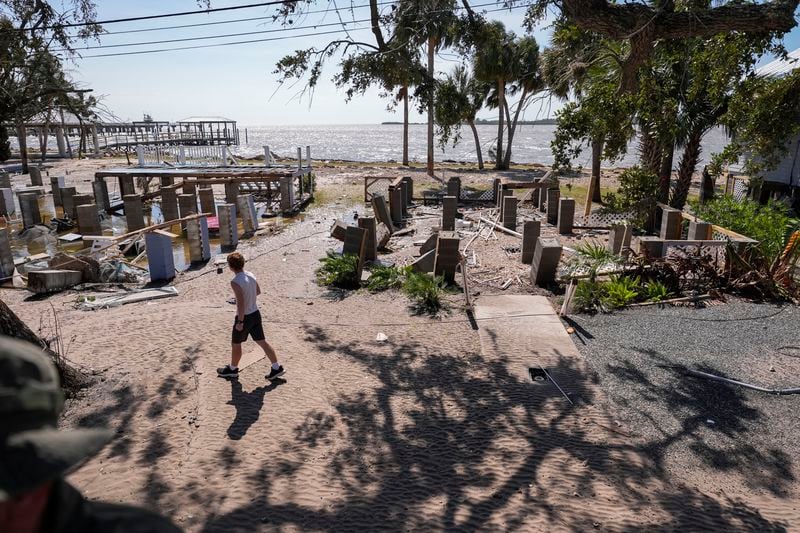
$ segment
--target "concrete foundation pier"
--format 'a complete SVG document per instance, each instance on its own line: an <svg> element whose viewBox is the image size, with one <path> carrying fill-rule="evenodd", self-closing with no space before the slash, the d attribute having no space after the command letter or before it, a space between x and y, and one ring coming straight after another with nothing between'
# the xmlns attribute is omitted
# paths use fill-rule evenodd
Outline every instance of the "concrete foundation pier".
<svg viewBox="0 0 800 533"><path fill-rule="evenodd" d="M12 215L16 212L16 208L13 195L13 191L10 187L8 188L0 188L0 215L8 216Z"/></svg>
<svg viewBox="0 0 800 533"><path fill-rule="evenodd" d="M444 231L439 233L435 250L434 265L433 271L435 276L443 276L448 283L454 282L456 269L461 260L461 256L459 250L460 239L455 232Z"/></svg>
<svg viewBox="0 0 800 533"><path fill-rule="evenodd" d="M191 194L196 195L197 193L197 185L193 182L189 182L188 180L184 180L182 184L182 190L183 194Z"/></svg>
<svg viewBox="0 0 800 533"><path fill-rule="evenodd" d="M560 189L547 189L547 203L546 207L547 219L548 224L556 226L558 221L558 211L560 200Z"/></svg>
<svg viewBox="0 0 800 533"><path fill-rule="evenodd" d="M43 186L41 167L34 165L30 165L29 168L30 181L32 186Z"/></svg>
<svg viewBox="0 0 800 533"><path fill-rule="evenodd" d="M53 198L54 207L62 207L62 203L61 198L60 189L65 186L65 176L50 176L51 193Z"/></svg>
<svg viewBox="0 0 800 533"><path fill-rule="evenodd" d="M161 187L161 209L165 222L178 219L179 217L178 202L175 185Z"/></svg>
<svg viewBox="0 0 800 533"><path fill-rule="evenodd" d="M288 176L280 177L280 208L282 212L288 212L292 210L294 205L294 195L293 178Z"/></svg>
<svg viewBox="0 0 800 533"><path fill-rule="evenodd" d="M10 176L8 172L4 170L0 170L0 188L11 188L11 181Z"/></svg>
<svg viewBox="0 0 800 533"><path fill-rule="evenodd" d="M170 186L174 185L174 178L172 177L166 176L162 176L160 179L160 187Z"/></svg>
<svg viewBox="0 0 800 533"><path fill-rule="evenodd" d="M10 245L9 227L5 227L0 229L0 279L5 279L10 278L14 275L15 268L12 251Z"/></svg>
<svg viewBox="0 0 800 533"><path fill-rule="evenodd" d="M457 199L460 199L461 195L461 181L460 177L450 177L447 183L447 196L453 196Z"/></svg>
<svg viewBox="0 0 800 533"><path fill-rule="evenodd" d="M239 183L225 183L225 197L226 203L231 204L236 204L239 193Z"/></svg>
<svg viewBox="0 0 800 533"><path fill-rule="evenodd" d="M540 199L541 192L541 188L536 188L531 190L531 204L535 207L533 208L538 208Z"/></svg>
<svg viewBox="0 0 800 533"><path fill-rule="evenodd" d="M18 196L23 224L23 228L28 228L41 223L41 217L38 202L38 193L23 193Z"/></svg>
<svg viewBox="0 0 800 533"><path fill-rule="evenodd" d="M683 218L681 211L671 208L663 208L662 212L660 234L660 238L664 240L679 240L681 237L681 226Z"/></svg>
<svg viewBox="0 0 800 533"><path fill-rule="evenodd" d="M211 258L210 245L207 220L204 216L201 218L194 219L186 222L186 231L189 244L190 254L190 262L195 263L206 262Z"/></svg>
<svg viewBox="0 0 800 533"><path fill-rule="evenodd" d="M406 205L413 205L413 179L409 176L403 176L403 181L406 185Z"/></svg>
<svg viewBox="0 0 800 533"><path fill-rule="evenodd" d="M133 176L123 175L118 178L119 180L120 196L124 198L126 196L135 194L135 187L134 180Z"/></svg>
<svg viewBox="0 0 800 533"><path fill-rule="evenodd" d="M76 206L78 232L82 235L88 235L97 236L102 235L102 231L97 204L84 204ZM84 247L89 246L89 242L84 240Z"/></svg>
<svg viewBox="0 0 800 533"><path fill-rule="evenodd" d="M389 210L393 224L398 225L403 223L403 209L402 202L403 204L402 188L391 185L393 186L389 186Z"/></svg>
<svg viewBox="0 0 800 533"><path fill-rule="evenodd" d="M523 225L522 249L521 260L523 264L531 264L533 259L538 239L541 232L541 222L537 220L535 221L526 221Z"/></svg>
<svg viewBox="0 0 800 533"><path fill-rule="evenodd" d="M75 215L74 208L75 206L74 201L74 197L76 194L76 187L64 187L60 189L60 193L64 217L68 218L73 219Z"/></svg>
<svg viewBox="0 0 800 533"><path fill-rule="evenodd" d="M630 225L626 224L615 224L610 227L608 246L607 248L609 252L618 255L625 249L629 248L632 234L632 229Z"/></svg>
<svg viewBox="0 0 800 533"><path fill-rule="evenodd" d="M237 209L242 219L243 227L243 234L252 235L258 229L257 212L255 207L253 194L247 194L245 195L239 195L237 202Z"/></svg>
<svg viewBox="0 0 800 533"><path fill-rule="evenodd" d="M557 229L559 234L570 234L573 232L575 211L575 200L570 198L560 198L559 202L558 219Z"/></svg>
<svg viewBox="0 0 800 533"><path fill-rule="evenodd" d="M231 203L227 203L218 206L219 235L222 247L224 251L229 251L235 249L238 244L238 231L236 213L236 205Z"/></svg>
<svg viewBox="0 0 800 533"><path fill-rule="evenodd" d="M210 213L214 216L216 216L216 209L213 188L209 187L200 187L199 192L200 208L202 213Z"/></svg>
<svg viewBox="0 0 800 533"><path fill-rule="evenodd" d="M663 239L653 236L643 236L638 238L637 243L637 254L652 258L659 258L663 256L664 250L664 244Z"/></svg>
<svg viewBox="0 0 800 533"><path fill-rule="evenodd" d="M180 214L180 219L189 215L198 213L197 199L196 196L197 195L184 193L177 195Z"/></svg>
<svg viewBox="0 0 800 533"><path fill-rule="evenodd" d="M98 178L93 181L92 185L94 200L99 209L103 211L108 211L110 208L110 199L107 185L104 179Z"/></svg>
<svg viewBox="0 0 800 533"><path fill-rule="evenodd" d="M442 200L442 219L441 226L443 231L454 231L455 227L455 220L457 209L457 204L458 200L456 196L445 196Z"/></svg>
<svg viewBox="0 0 800 533"><path fill-rule="evenodd" d="M503 198L503 205L501 213L501 223L506 229L516 230L517 222L517 214L518 198L511 196L507 196Z"/></svg>
<svg viewBox="0 0 800 533"><path fill-rule="evenodd" d="M77 221L77 206L82 205L94 203L94 199L93 195L83 194L75 194L73 197L73 214L72 218Z"/></svg>
<svg viewBox="0 0 800 533"><path fill-rule="evenodd" d="M354 255L358 257L357 278L359 281L361 278L365 261L367 233L365 229L355 226L348 226L346 230L342 254L345 255Z"/></svg>
<svg viewBox="0 0 800 533"><path fill-rule="evenodd" d="M124 207L124 211L128 232L139 230L145 227L142 200L140 195L128 195L123 197Z"/></svg>
<svg viewBox="0 0 800 533"><path fill-rule="evenodd" d="M493 192L492 197L492 201L497 205L499 199L502 181L500 178L496 178L493 180L492 189Z"/></svg>
<svg viewBox="0 0 800 533"><path fill-rule="evenodd" d="M64 132L63 128L59 126L60 127L56 127L55 132L56 139L59 156L63 158L67 156L66 144L65 139Z"/></svg>
<svg viewBox="0 0 800 533"><path fill-rule="evenodd" d="M358 226L366 231L365 260L368 261L374 261L377 257L376 221L374 217L359 217L358 222Z"/></svg>
<svg viewBox="0 0 800 533"><path fill-rule="evenodd" d="M713 237L713 228L712 224L700 221L690 221L689 226L687 240L711 240Z"/></svg>
<svg viewBox="0 0 800 533"><path fill-rule="evenodd" d="M162 230L156 230L145 234L146 251L150 276L151 281L155 282L172 280L175 276L175 272L174 259L172 251L172 241L173 235Z"/></svg>
<svg viewBox="0 0 800 533"><path fill-rule="evenodd" d="M542 286L552 284L555 280L556 274L562 251L562 247L556 237L539 237L531 264L531 280L532 284Z"/></svg>

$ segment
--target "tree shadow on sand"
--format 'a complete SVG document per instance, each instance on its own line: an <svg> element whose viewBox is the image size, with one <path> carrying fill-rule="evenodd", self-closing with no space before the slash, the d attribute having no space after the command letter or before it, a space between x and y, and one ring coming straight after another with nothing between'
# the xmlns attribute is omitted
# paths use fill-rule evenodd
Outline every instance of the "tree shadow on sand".
<svg viewBox="0 0 800 533"><path fill-rule="evenodd" d="M598 477L609 481L622 505L637 518L629 529L712 527L721 530L748 528L763 531L785 531L785 524L771 522L743 502L728 500L724 504L692 488L670 482L648 453L652 451L622 439L599 440L584 424L576 423L575 409L585 409L583 405L571 406L554 387L539 385L509 372L505 358L485 358L477 354L434 354L418 343L393 343L381 346L335 341L322 328L307 326L305 339L322 353L348 357L380 381L376 387L340 396L334 406L336 416L311 410L295 429L299 453L268 460L246 480L254 498L251 503L208 519L203 531L222 531L234 525L247 529L290 526L322 530L376 530L527 529L550 523L571 530L592 530L600 525L596 508L573 504L566 513L548 492L553 485L540 470L545 461L566 456L584 463L586 468L568 478L577 494L590 494ZM326 475L338 495L330 506L313 507L292 502L279 504L271 491L276 480L303 486L302 467L319 444L332 444L344 426L344 443L326 457ZM587 375L568 357L547 368L555 376L569 376L569 387L587 404L591 405L594 375ZM503 458L499 468L486 466L499 457ZM397 409L398 401L405 401L406 410ZM257 396L248 401L260 403Z"/></svg>

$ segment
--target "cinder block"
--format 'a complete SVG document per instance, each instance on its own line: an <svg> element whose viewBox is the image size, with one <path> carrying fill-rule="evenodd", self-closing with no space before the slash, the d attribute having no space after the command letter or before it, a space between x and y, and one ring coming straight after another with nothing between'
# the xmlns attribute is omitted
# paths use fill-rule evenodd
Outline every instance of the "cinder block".
<svg viewBox="0 0 800 533"><path fill-rule="evenodd" d="M405 176L402 178L404 183L406 183L406 188L405 190L407 195L406 198L406 203L409 205L413 204L413 191L414 193L413 184L413 179L409 176Z"/></svg>
<svg viewBox="0 0 800 533"><path fill-rule="evenodd" d="M13 276L15 269L12 250L10 246L9 227L0 228L0 279L6 279Z"/></svg>
<svg viewBox="0 0 800 533"><path fill-rule="evenodd" d="M51 193L53 198L54 207L58 207L62 206L60 191L61 188L65 186L65 176L50 176Z"/></svg>
<svg viewBox="0 0 800 533"><path fill-rule="evenodd" d="M456 198L456 199L460 199L461 195L461 181L460 177L450 177L447 183L447 196L452 196Z"/></svg>
<svg viewBox="0 0 800 533"><path fill-rule="evenodd" d="M408 186L405 181L400 181L398 185L400 189L401 193L401 208L402 216L404 219L409 217L408 206L410 203L408 200L408 192L407 188Z"/></svg>
<svg viewBox="0 0 800 533"><path fill-rule="evenodd" d="M174 185L174 178L169 176L161 176L160 179L160 188L161 188Z"/></svg>
<svg viewBox="0 0 800 533"><path fill-rule="evenodd" d="M293 178L290 176L285 176L280 179L280 207L282 212L288 212L293 209L295 204L294 193Z"/></svg>
<svg viewBox="0 0 800 533"><path fill-rule="evenodd" d="M247 194L245 195L239 195L237 202L237 207L243 222L243 230L245 234L253 234L258 229L257 212L255 208L254 198L252 194Z"/></svg>
<svg viewBox="0 0 800 533"><path fill-rule="evenodd" d="M235 249L238 244L238 232L236 212L236 204L225 203L219 206L218 211L219 234L223 250L230 250Z"/></svg>
<svg viewBox="0 0 800 533"><path fill-rule="evenodd" d="M197 195L197 186L196 182L187 180L189 179L185 179L182 183L182 194L188 194Z"/></svg>
<svg viewBox="0 0 800 533"><path fill-rule="evenodd" d="M101 178L97 178L92 183L94 202L100 210L107 211L110 207L110 199L106 182Z"/></svg>
<svg viewBox="0 0 800 533"><path fill-rule="evenodd" d="M419 252L421 256L422 255L426 254L428 251L435 250L436 246L436 243L438 239L438 233L433 233L435 234L430 235L425 242L421 247Z"/></svg>
<svg viewBox="0 0 800 533"><path fill-rule="evenodd" d="M365 229L355 226L348 226L343 247L343 255L354 255L359 257L357 279L361 279L362 274L365 261L367 234Z"/></svg>
<svg viewBox="0 0 800 533"><path fill-rule="evenodd" d="M139 230L145 227L141 195L128 195L123 197L124 211L128 232Z"/></svg>
<svg viewBox="0 0 800 533"><path fill-rule="evenodd" d="M347 226L342 220L336 220L331 228L330 236L340 241L344 242Z"/></svg>
<svg viewBox="0 0 800 533"><path fill-rule="evenodd" d="M133 176L125 175L119 177L119 184L120 194L124 199L124 196L131 195L135 194L135 189L134 180Z"/></svg>
<svg viewBox="0 0 800 533"><path fill-rule="evenodd" d="M457 204L458 200L456 196L445 196L442 200L442 220L441 225L443 230L448 231L453 231L455 228L455 220L457 209Z"/></svg>
<svg viewBox="0 0 800 533"><path fill-rule="evenodd" d="M172 235L161 230L157 230L145 234L146 251L151 282L166 281L173 279L175 275L174 257L172 251Z"/></svg>
<svg viewBox="0 0 800 533"><path fill-rule="evenodd" d="M41 168L36 165L29 165L29 173L32 186L43 186Z"/></svg>
<svg viewBox="0 0 800 533"><path fill-rule="evenodd" d="M0 188L0 215L11 215L16 212L16 208L13 195L13 191L10 187L8 188Z"/></svg>
<svg viewBox="0 0 800 533"><path fill-rule="evenodd" d="M623 247L623 242L626 231L626 224L613 224L610 228L607 247L607 250L613 254L620 254Z"/></svg>
<svg viewBox="0 0 800 533"><path fill-rule="evenodd" d="M180 218L183 218L189 215L198 213L197 199L195 194L187 193L177 195L179 209L180 213Z"/></svg>
<svg viewBox="0 0 800 533"><path fill-rule="evenodd" d="M214 196L213 188L209 186L210 187L203 187L199 188L199 199L202 213L209 213L213 216L216 216L216 208Z"/></svg>
<svg viewBox="0 0 800 533"><path fill-rule="evenodd" d="M523 226L522 250L521 259L523 264L531 264L532 262L537 243L541 230L541 222L537 220L535 221L526 221Z"/></svg>
<svg viewBox="0 0 800 533"><path fill-rule="evenodd" d="M161 209L164 221L165 222L176 220L180 218L178 206L178 202L175 185L168 185L170 186L165 186L160 189L161 195Z"/></svg>
<svg viewBox="0 0 800 533"><path fill-rule="evenodd" d="M687 240L711 240L713 237L713 228L712 224L700 221L690 220Z"/></svg>
<svg viewBox="0 0 800 533"><path fill-rule="evenodd" d="M9 173L5 170L0 170L0 188L12 188L11 183L11 181Z"/></svg>
<svg viewBox="0 0 800 533"><path fill-rule="evenodd" d="M538 208L539 206L540 197L541 193L541 189L540 188L536 188L531 190L531 204L535 207L533 208Z"/></svg>
<svg viewBox="0 0 800 533"><path fill-rule="evenodd" d="M461 258L459 247L460 240L458 236L455 232L440 232L437 241L437 246L435 251L434 266L434 275L439 276L443 276L446 281L451 283L454 281L456 268L460 262Z"/></svg>
<svg viewBox="0 0 800 533"><path fill-rule="evenodd" d="M501 185L500 192L499 190L500 195L497 202L497 207L500 208L502 215L503 202L505 198L514 195L514 190L508 189Z"/></svg>
<svg viewBox="0 0 800 533"><path fill-rule="evenodd" d="M562 251L562 247L556 237L539 237L531 264L531 282L535 285L543 286L554 283Z"/></svg>
<svg viewBox="0 0 800 533"><path fill-rule="evenodd" d="M571 234L573 231L575 211L575 200L570 198L561 198L559 201L558 220L558 224L557 226L559 234Z"/></svg>
<svg viewBox="0 0 800 533"><path fill-rule="evenodd" d="M371 201L372 206L375 217L386 226L390 233L394 232L393 222L385 198L380 194L373 194Z"/></svg>
<svg viewBox="0 0 800 533"><path fill-rule="evenodd" d="M503 200L503 206L501 214L501 222L504 227L515 231L517 224L517 211L518 199L513 196L505 196Z"/></svg>
<svg viewBox="0 0 800 533"><path fill-rule="evenodd" d="M62 205L63 211L63 216L66 218L75 219L75 209L74 211L75 204L73 200L76 193L76 187L63 187L60 191Z"/></svg>
<svg viewBox="0 0 800 533"><path fill-rule="evenodd" d="M102 232L97 204L85 204L76 206L78 230L78 232L83 235L93 235L95 236L102 235ZM88 246L88 241L84 244Z"/></svg>
<svg viewBox="0 0 800 533"><path fill-rule="evenodd" d="M18 195L22 219L24 228L28 228L41 223L41 217L38 202L38 195L35 193L24 193Z"/></svg>
<svg viewBox="0 0 800 533"><path fill-rule="evenodd" d="M375 217L359 217L358 222L358 226L366 231L365 258L366 261L374 261L377 257L376 223Z"/></svg>
<svg viewBox="0 0 800 533"><path fill-rule="evenodd" d="M389 187L389 210L391 217L391 222L394 224L402 224L403 220L403 206L402 189L393 185Z"/></svg>
<svg viewBox="0 0 800 533"><path fill-rule="evenodd" d="M650 236L640 236L637 241L637 254L647 257L654 258L658 258L662 257L664 252L663 248L664 240L658 237Z"/></svg>
<svg viewBox="0 0 800 533"><path fill-rule="evenodd" d="M501 192L500 194L502 180L496 177L493 181L492 189L493 193L492 197L492 201L497 205Z"/></svg>
<svg viewBox="0 0 800 533"><path fill-rule="evenodd" d="M82 282L82 272L74 270L38 270L28 272L28 281L27 288L31 291L37 294L57 292L68 289Z"/></svg>
<svg viewBox="0 0 800 533"><path fill-rule="evenodd" d="M663 208L662 213L660 233L660 238L664 240L679 240L681 237L681 225L683 217L682 216L681 211L671 208Z"/></svg>
<svg viewBox="0 0 800 533"><path fill-rule="evenodd" d="M411 265L416 271L426 273L432 273L434 269L435 256L436 252L435 250L430 250L425 253L416 259Z"/></svg>
<svg viewBox="0 0 800 533"><path fill-rule="evenodd" d="M240 193L239 188L239 184L234 182L225 183L225 199L228 204L237 204L237 199Z"/></svg>
<svg viewBox="0 0 800 533"><path fill-rule="evenodd" d="M546 208L547 218L547 222L553 226L557 225L558 219L558 211L560 200L560 189L547 189L547 204Z"/></svg>
<svg viewBox="0 0 800 533"><path fill-rule="evenodd" d="M186 233L189 244L190 256L191 263L200 263L208 261L211 258L208 225L206 217L201 217L186 222Z"/></svg>

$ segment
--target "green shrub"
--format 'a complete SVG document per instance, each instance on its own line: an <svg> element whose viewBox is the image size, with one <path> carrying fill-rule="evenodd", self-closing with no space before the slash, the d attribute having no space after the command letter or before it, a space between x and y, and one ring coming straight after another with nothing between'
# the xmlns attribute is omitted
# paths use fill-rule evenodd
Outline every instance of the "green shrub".
<svg viewBox="0 0 800 533"><path fill-rule="evenodd" d="M606 205L601 212L623 214L632 213L631 225L640 229L646 227L648 221L656 206L658 194L658 177L653 173L638 166L634 166L623 171L619 177L620 186L616 193L608 193L604 198Z"/></svg>
<svg viewBox="0 0 800 533"><path fill-rule="evenodd" d="M609 281L604 284L603 287L605 294L602 300L603 305L609 309L615 309L624 307L637 299L641 288L640 277L620 276L611 276Z"/></svg>
<svg viewBox="0 0 800 533"><path fill-rule="evenodd" d="M403 278L407 271L408 267L404 269L391 266L374 265L371 269L371 273L367 283L367 288L372 292L378 292L387 290L400 288L403 283Z"/></svg>
<svg viewBox="0 0 800 533"><path fill-rule="evenodd" d="M651 281L646 283L642 294L648 301L657 302L665 300L671 297L672 295L667 286L663 283L659 281Z"/></svg>
<svg viewBox="0 0 800 533"><path fill-rule="evenodd" d="M572 304L574 309L580 312L585 312L592 313L604 311L603 304L603 300L605 296L604 285L595 281L585 280L580 280L577 285L572 300Z"/></svg>
<svg viewBox="0 0 800 533"><path fill-rule="evenodd" d="M729 196L724 196L702 205L693 205L698 217L708 222L718 225L756 240L760 242L759 248L768 258L774 258L781 252L791 231L797 228L800 221L791 217L788 209L783 204L771 201L763 206L749 199L738 201Z"/></svg>
<svg viewBox="0 0 800 533"><path fill-rule="evenodd" d="M580 243L575 247L576 255L568 262L568 274L588 273L589 277L589 281L594 281L600 268L609 265L617 265L623 263L623 258L608 251L607 247L596 241L587 240Z"/></svg>
<svg viewBox="0 0 800 533"><path fill-rule="evenodd" d="M405 280L403 284L403 291L413 302L413 307L419 312L426 312L430 314L434 314L442 308L441 296L444 286L444 279L441 277L433 277L426 274L417 272L409 269L405 276Z"/></svg>
<svg viewBox="0 0 800 533"><path fill-rule="evenodd" d="M358 257L354 255L339 255L329 250L325 258L320 259L322 266L316 271L318 284L326 286L332 286L347 289L351 289L358 288L360 284L358 277Z"/></svg>

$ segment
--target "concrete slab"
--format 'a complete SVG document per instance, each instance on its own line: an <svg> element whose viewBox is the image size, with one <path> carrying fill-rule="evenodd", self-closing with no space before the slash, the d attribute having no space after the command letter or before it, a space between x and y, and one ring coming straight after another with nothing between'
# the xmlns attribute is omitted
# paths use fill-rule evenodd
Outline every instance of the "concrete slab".
<svg viewBox="0 0 800 533"><path fill-rule="evenodd" d="M73 270L37 270L28 273L28 283L27 288L31 291L37 294L59 292L70 288L82 282L82 272Z"/></svg>

